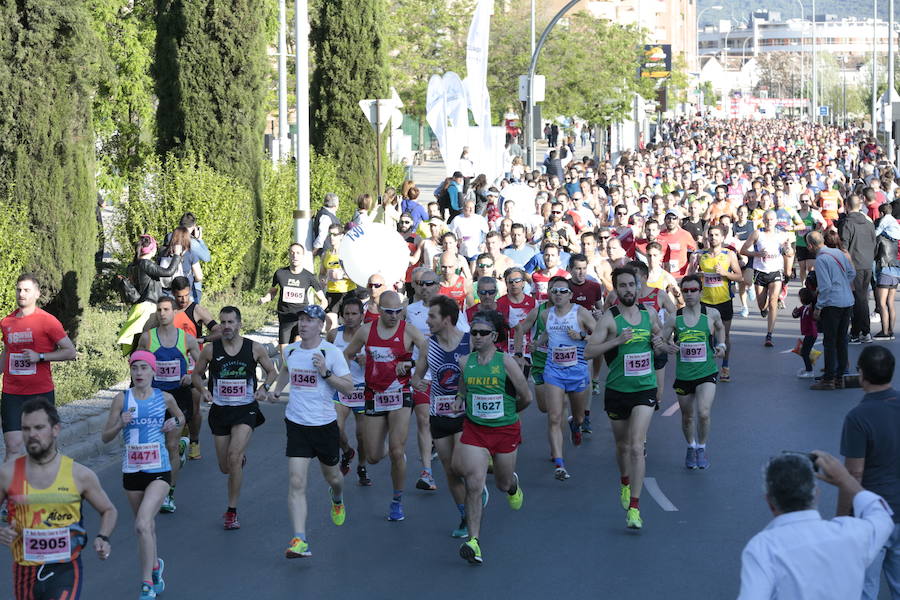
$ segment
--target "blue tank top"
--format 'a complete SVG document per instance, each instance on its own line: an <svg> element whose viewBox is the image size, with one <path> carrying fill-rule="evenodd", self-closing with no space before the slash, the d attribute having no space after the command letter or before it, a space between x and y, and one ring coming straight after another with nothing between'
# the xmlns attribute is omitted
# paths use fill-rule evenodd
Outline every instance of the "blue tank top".
<svg viewBox="0 0 900 600"><path fill-rule="evenodd" d="M154 388L152 394L146 401L136 398L131 388L124 392L123 411L133 412L133 419L123 430L124 451L122 469L124 473L146 472L155 473L170 471L171 467L165 444L165 435L162 430L165 420L166 406L162 391Z"/></svg>
<svg viewBox="0 0 900 600"><path fill-rule="evenodd" d="M459 366L459 361L462 356L470 353L470 338L469 333L464 333L457 347L452 351L448 351L443 348L435 337L429 338L427 358L431 380L430 397L430 412L433 416L456 417L462 416L465 412L464 404L456 400L461 373Z"/></svg>
<svg viewBox="0 0 900 600"><path fill-rule="evenodd" d="M546 366L550 368L551 364L555 368L567 368L586 364L584 356L585 341L572 339L568 334L568 330L582 331L578 321L579 306L573 304L567 314L562 317L558 316L555 307L548 308L547 315L546 328L548 336L548 353Z"/></svg>
<svg viewBox="0 0 900 600"><path fill-rule="evenodd" d="M181 387L181 378L188 372L188 368L185 331L176 328L177 335L175 345L171 347L163 346L159 338L157 329L153 327L150 331L150 349L156 357L157 365L157 371L153 379L152 387L166 391L170 391Z"/></svg>

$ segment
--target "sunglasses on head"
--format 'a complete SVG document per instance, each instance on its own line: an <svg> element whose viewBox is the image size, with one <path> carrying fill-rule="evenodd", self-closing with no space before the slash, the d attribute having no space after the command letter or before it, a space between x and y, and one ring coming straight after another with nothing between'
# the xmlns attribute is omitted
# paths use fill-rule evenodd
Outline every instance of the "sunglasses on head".
<svg viewBox="0 0 900 600"><path fill-rule="evenodd" d="M396 315L400 314L403 310L403 308L380 308L380 311L386 314L391 315Z"/></svg>
<svg viewBox="0 0 900 600"><path fill-rule="evenodd" d="M366 287L378 289L382 287L383 287L384 284L382 283L370 283L366 285L368 286Z"/></svg>
<svg viewBox="0 0 900 600"><path fill-rule="evenodd" d="M494 330L486 329L471 329L470 332L471 335L477 337L488 336L496 332Z"/></svg>

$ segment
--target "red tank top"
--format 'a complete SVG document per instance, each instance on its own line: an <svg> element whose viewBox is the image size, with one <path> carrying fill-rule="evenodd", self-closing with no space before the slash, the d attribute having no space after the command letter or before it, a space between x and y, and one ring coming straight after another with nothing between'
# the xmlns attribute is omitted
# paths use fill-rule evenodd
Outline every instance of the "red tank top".
<svg viewBox="0 0 900 600"><path fill-rule="evenodd" d="M439 292L439 294L452 298L459 306L460 310L464 310L466 297L465 280L464 276L459 276L455 283L451 286L447 286L441 285Z"/></svg>
<svg viewBox="0 0 900 600"><path fill-rule="evenodd" d="M374 312L374 313L369 311L368 306L364 312L364 316L363 323L372 323L377 321L380 313Z"/></svg>
<svg viewBox="0 0 900 600"><path fill-rule="evenodd" d="M398 377L396 370L398 363L404 361L411 361L413 355L405 347L404 338L406 322L400 320L397 330L390 339L383 339L378 335L378 322L372 323L365 347L366 354L365 375L365 398L370 401L376 392L392 391L400 389L407 391L409 387L410 375L408 370L406 376Z"/></svg>
<svg viewBox="0 0 900 600"><path fill-rule="evenodd" d="M639 302L646 307L651 307L658 312L660 309L659 297L660 289L656 288L652 288L650 294L644 297L639 298Z"/></svg>

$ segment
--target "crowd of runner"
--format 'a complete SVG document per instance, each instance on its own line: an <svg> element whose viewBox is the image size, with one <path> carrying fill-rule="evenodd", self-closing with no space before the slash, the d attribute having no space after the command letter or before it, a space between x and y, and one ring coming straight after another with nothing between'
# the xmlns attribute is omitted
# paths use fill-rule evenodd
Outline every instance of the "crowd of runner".
<svg viewBox="0 0 900 600"><path fill-rule="evenodd" d="M123 486L133 511L141 569L140 599L154 598L166 588L153 524L158 512L174 513L176 480L186 460L200 460L201 402L210 404L208 420L218 467L227 478L223 529L240 529L238 507L252 432L266 421L258 403L275 400L287 389L285 423L291 532L286 558L311 557L306 495L310 463L316 458L330 491L332 523L340 527L347 517L343 484L355 461L358 485L373 485L367 467L388 459L392 494L385 502L388 521L405 519L403 498L408 482L407 438L414 419L421 468L414 486L432 493L445 485L456 511L447 523L463 560L482 563L482 507L489 501L488 473L513 510L521 509L526 494L516 472L521 412L533 403L545 415L551 476L562 483L572 478L563 456L593 432L592 408L605 412L615 440L617 489L627 529L640 529L647 435L654 411L659 410L667 367L681 409L686 469L708 469L711 413L717 385L742 376L732 372L730 329L734 318L762 318L767 333L757 342L770 347L790 281L799 282L803 367L798 377L815 377L815 253L822 244L843 251L847 233L867 219L882 252L870 259L868 278L852 292L864 295L866 324L854 313L850 344L893 338L893 297L900 278L897 175L866 132L785 121L710 121L685 119L668 123L665 138L607 162L575 157L574 147L562 145L548 154L544 169L528 172L512 159L505 177L494 182L457 172L439 186L430 202L411 181L382 202L376 219L395 227L410 255L403 281L387 281L379 271L358 288L344 271L339 252L346 227L364 226L375 217L371 197L359 197L352 223L340 223L333 194L313 221L313 246L290 245L287 266L275 272L262 304L277 299L279 349L274 361L260 344L242 336L240 308L226 305L215 317L200 304L199 271L189 253L194 229L166 244L170 262L153 266L157 242L145 235L137 246L136 262L152 290L122 336L129 353L132 386L115 397L101 439L123 438ZM37 307L41 287L36 277L24 274L17 283L18 309L0 322L4 339L2 419L7 461L0 468L0 499L7 502L0 540L13 549L15 598L77 598L82 583L80 553L88 541L81 520L81 497L103 515L94 546L101 558L108 558L116 512L92 471L59 454L50 362L75 359L74 347L57 319ZM841 388L847 360L825 342L826 370L813 389ZM867 302L874 288L881 332L870 335ZM437 482L432 469L432 453L440 460L445 481ZM317 272L305 269L312 253Z"/></svg>

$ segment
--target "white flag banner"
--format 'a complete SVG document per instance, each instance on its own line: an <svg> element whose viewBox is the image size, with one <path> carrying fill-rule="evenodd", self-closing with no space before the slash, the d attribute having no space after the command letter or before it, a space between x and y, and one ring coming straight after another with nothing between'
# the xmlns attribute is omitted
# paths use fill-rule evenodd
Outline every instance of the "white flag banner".
<svg viewBox="0 0 900 600"><path fill-rule="evenodd" d="M466 90L459 76L454 72L448 72L444 74L443 79L447 117L451 126L458 127L468 127L468 107Z"/></svg>
<svg viewBox="0 0 900 600"><path fill-rule="evenodd" d="M443 148L446 144L446 128L447 122L446 99L443 77L434 74L429 81L426 98L426 119L435 135L443 154Z"/></svg>
<svg viewBox="0 0 900 600"><path fill-rule="evenodd" d="M467 76L466 80L470 104L476 123L480 125L490 125L482 121L484 118L483 107L485 103L488 62L488 53L490 29L490 18L493 11L494 0L479 0L473 15L473 19L468 33L466 59Z"/></svg>

